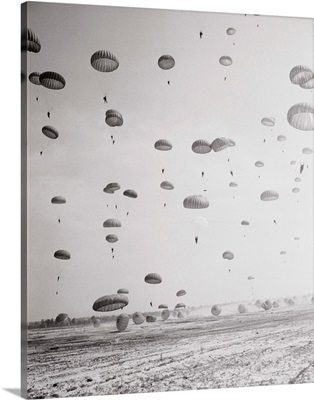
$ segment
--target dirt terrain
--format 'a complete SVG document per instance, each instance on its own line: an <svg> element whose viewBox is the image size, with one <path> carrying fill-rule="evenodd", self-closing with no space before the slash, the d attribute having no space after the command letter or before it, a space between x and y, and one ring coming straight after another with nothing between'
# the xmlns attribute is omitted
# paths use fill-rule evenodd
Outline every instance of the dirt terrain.
<svg viewBox="0 0 314 400"><path fill-rule="evenodd" d="M134 325L131 320L126 331L121 333L117 332L114 324L102 324L98 329L91 326L28 330L28 398L54 398L63 397L195 389L314 382L314 333L313 328L314 312L313 305L306 304L292 307L284 307L270 311L256 310L242 315L234 313L223 313L218 317L193 313L185 319L170 319L166 321L159 319L153 324Z"/></svg>

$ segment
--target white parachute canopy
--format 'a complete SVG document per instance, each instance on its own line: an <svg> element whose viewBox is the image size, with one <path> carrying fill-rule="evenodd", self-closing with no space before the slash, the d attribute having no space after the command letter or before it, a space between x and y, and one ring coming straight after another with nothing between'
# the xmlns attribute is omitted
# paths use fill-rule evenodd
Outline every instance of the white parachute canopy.
<svg viewBox="0 0 314 400"><path fill-rule="evenodd" d="M193 229L195 235L199 234L200 232L208 227L208 222L206 218L202 216L196 216L191 222Z"/></svg>

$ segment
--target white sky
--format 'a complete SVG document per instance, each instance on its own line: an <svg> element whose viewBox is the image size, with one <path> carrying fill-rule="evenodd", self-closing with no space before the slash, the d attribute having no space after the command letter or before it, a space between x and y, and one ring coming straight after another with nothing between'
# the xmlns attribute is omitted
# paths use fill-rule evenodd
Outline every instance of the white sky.
<svg viewBox="0 0 314 400"><path fill-rule="evenodd" d="M93 315L92 304L100 296L113 293L122 286L130 289L128 312L149 309L149 301L174 305L179 301L174 294L183 287L188 293L182 300L191 305L251 298L251 286L253 282L255 297L273 297L311 292L313 288L313 185L312 156L301 154L304 147L313 148L313 132L297 131L287 123L286 114L291 105L300 102L313 103L313 92L291 84L288 73L295 65L302 64L313 68L313 20L236 15L37 3L29 3L29 27L38 34L43 48L38 54L28 53L28 72L56 71L66 78L66 87L59 92L28 84L29 117L28 265L29 320L54 317L60 312L67 312L71 317ZM221 136L231 137L237 145L222 152L199 155L192 153L191 144L198 139L213 140ZM105 74L95 71L90 64L90 57L96 50L109 50L117 56L121 65L115 72ZM182 206L185 196L200 194L208 196L210 207L204 210L186 210ZM104 123L105 110L115 108L123 114L124 124L121 128L111 128ZM195 246L192 219L198 215L206 217L210 226L199 234L199 244ZM162 54L171 54L177 62L172 70L162 71L156 62ZM281 197L275 202L261 202L259 196L266 189L276 189ZM49 140L40 131L44 125L54 125L61 134L57 140ZM168 138L174 146L170 152L159 152L154 149L155 140ZM159 272L164 279L162 285L148 285L143 280L148 272ZM108 233L117 233L120 239L115 245L115 260L111 259L111 245L104 240ZM106 218L119 218L123 227L113 230L101 227ZM73 255L69 261L56 260L53 255L57 249L66 249ZM122 188L112 196L103 192L105 185L118 181ZM273 129L262 126L260 119L271 115L277 122ZM67 205L52 205L50 199L58 194L67 197ZM223 54L233 58L233 66L223 68L218 61ZM164 180L170 180L176 186L173 191L163 191L159 185ZM129 199L122 195L125 188L138 191L138 199ZM295 183L301 160L306 164L301 183ZM222 253L230 249L236 257L232 261L222 260ZM57 273L61 272L59 295L55 296ZM234 36L227 36L225 32L230 25L238 30ZM275 140L280 133L288 138L284 143ZM258 159L266 163L262 169L253 165ZM250 220L250 226L244 227L240 224L243 219ZM300 194L292 194L292 187L300 187ZM230 181L238 182L238 188L229 188ZM102 97L107 94L109 105L104 105ZM116 141L113 147L110 137L113 133ZM256 276L254 281L248 281L248 275ZM290 166L290 160L297 160L297 165ZM199 29L205 34L200 41ZM288 252L280 257L281 249Z"/></svg>

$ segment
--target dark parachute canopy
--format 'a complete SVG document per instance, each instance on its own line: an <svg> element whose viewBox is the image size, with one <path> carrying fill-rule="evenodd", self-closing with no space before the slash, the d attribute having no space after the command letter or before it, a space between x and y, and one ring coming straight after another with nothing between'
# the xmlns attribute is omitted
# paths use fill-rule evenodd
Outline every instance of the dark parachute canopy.
<svg viewBox="0 0 314 400"><path fill-rule="evenodd" d="M129 300L127 296L119 294L114 294L110 295L106 295L101 297L95 301L92 307L94 311L105 312L113 311L119 309L121 309L128 305Z"/></svg>
<svg viewBox="0 0 314 400"><path fill-rule="evenodd" d="M52 126L44 126L42 129L42 133L47 137L51 139L57 139L59 137L59 133L58 133L57 129Z"/></svg>
<svg viewBox="0 0 314 400"><path fill-rule="evenodd" d="M117 330L120 332L124 331L127 327L129 322L129 318L128 314L122 313L124 314L120 314L117 318L116 323Z"/></svg>
<svg viewBox="0 0 314 400"><path fill-rule="evenodd" d="M39 78L40 77L40 73L38 72L32 72L29 76L29 81L32 83L36 85L41 85Z"/></svg>
<svg viewBox="0 0 314 400"><path fill-rule="evenodd" d="M71 258L71 254L68 251L64 250L58 250L54 253L54 257L58 259L65 260L69 260Z"/></svg>
<svg viewBox="0 0 314 400"><path fill-rule="evenodd" d="M66 202L66 198L62 196L56 196L52 198L51 201L52 204L65 204Z"/></svg>
<svg viewBox="0 0 314 400"><path fill-rule="evenodd" d="M112 182L112 183L107 184L105 188L102 190L106 193L112 194L116 191L120 189L120 185L116 182Z"/></svg>
<svg viewBox="0 0 314 400"><path fill-rule="evenodd" d="M116 243L118 240L118 236L114 234L110 234L106 236L106 241L109 243Z"/></svg>
<svg viewBox="0 0 314 400"><path fill-rule="evenodd" d="M172 182L168 181L163 181L162 183L161 181L160 187L165 190L173 190L174 188L174 186Z"/></svg>
<svg viewBox="0 0 314 400"><path fill-rule="evenodd" d="M164 304L161 304L157 307L160 309L168 309L168 305Z"/></svg>
<svg viewBox="0 0 314 400"><path fill-rule="evenodd" d="M133 190L129 189L128 189L124 191L123 194L125 196L131 198L137 198L138 196L137 192Z"/></svg>
<svg viewBox="0 0 314 400"><path fill-rule="evenodd" d="M66 82L64 78L59 74L55 72L49 71L42 73L39 77L39 78L41 85L49 89L55 90L59 90L64 88L66 84Z"/></svg>
<svg viewBox="0 0 314 400"><path fill-rule="evenodd" d="M175 308L184 308L187 306L183 303L180 303L176 304Z"/></svg>
<svg viewBox="0 0 314 400"><path fill-rule="evenodd" d="M165 139L161 139L157 141L156 141L154 145L155 149L162 151L168 151L172 149L172 145L171 142Z"/></svg>
<svg viewBox="0 0 314 400"><path fill-rule="evenodd" d="M228 66L232 65L233 62L231 57L229 56L222 56L221 58L220 56L219 63L224 66Z"/></svg>
<svg viewBox="0 0 314 400"><path fill-rule="evenodd" d="M186 295L186 291L182 289L183 290L179 290L176 294L177 298L178 297Z"/></svg>
<svg viewBox="0 0 314 400"><path fill-rule="evenodd" d="M144 279L146 283L153 284L160 284L162 282L162 278L159 274L155 273L150 273L146 275Z"/></svg>
<svg viewBox="0 0 314 400"><path fill-rule="evenodd" d="M118 290L117 293L120 294L129 294L129 290L125 288L122 288Z"/></svg>
<svg viewBox="0 0 314 400"><path fill-rule="evenodd" d="M91 66L96 70L100 72L111 72L115 70L119 67L119 62L115 55L114 56L111 52L104 50L99 50L92 55L91 60Z"/></svg>
<svg viewBox="0 0 314 400"><path fill-rule="evenodd" d="M99 318L95 318L93 322L93 326L96 328L97 327L99 327L101 322Z"/></svg>
<svg viewBox="0 0 314 400"><path fill-rule="evenodd" d="M161 314L161 318L164 320L167 320L169 318L170 314L169 310L168 309L164 309Z"/></svg>
<svg viewBox="0 0 314 400"><path fill-rule="evenodd" d="M115 228L120 227L122 226L121 222L117 219L107 219L105 222L104 220L103 227L108 228Z"/></svg>
<svg viewBox="0 0 314 400"><path fill-rule="evenodd" d="M123 124L123 118L121 113L120 113L116 110L111 109L106 111L106 115L105 122L111 127L121 127Z"/></svg>
<svg viewBox="0 0 314 400"><path fill-rule="evenodd" d="M211 313L215 316L219 316L222 310L220 306L218 305L214 305L211 309Z"/></svg>
<svg viewBox="0 0 314 400"><path fill-rule="evenodd" d="M196 140L192 145L192 151L195 153L200 154L204 154L208 153L212 150L211 145L209 141L200 139L201 140Z"/></svg>
<svg viewBox="0 0 314 400"><path fill-rule="evenodd" d="M175 62L174 58L170 55L162 55L158 60L158 64L160 68L164 70L168 70L174 67L175 63Z"/></svg>
<svg viewBox="0 0 314 400"><path fill-rule="evenodd" d="M64 313L60 313L56 318L56 322L59 323L64 321L68 316L68 314Z"/></svg>
<svg viewBox="0 0 314 400"><path fill-rule="evenodd" d="M157 318L155 316L151 315L147 315L146 318L146 322L150 323L154 323L155 322Z"/></svg>
<svg viewBox="0 0 314 400"><path fill-rule="evenodd" d="M229 27L226 32L228 35L234 35L236 33L236 29L231 27Z"/></svg>
<svg viewBox="0 0 314 400"><path fill-rule="evenodd" d="M41 49L41 44L37 35L29 28L27 30L27 50L31 52L38 53Z"/></svg>
<svg viewBox="0 0 314 400"><path fill-rule="evenodd" d="M132 319L133 319L134 324L138 325L142 324L145 320L145 317L141 314L143 313L137 312L136 311L133 315Z"/></svg>
<svg viewBox="0 0 314 400"><path fill-rule="evenodd" d="M231 260L234 258L234 254L230 251L225 251L222 256L224 259Z"/></svg>
<svg viewBox="0 0 314 400"><path fill-rule="evenodd" d="M246 226L250 225L249 221L243 220L242 222L241 220L241 225Z"/></svg>
<svg viewBox="0 0 314 400"><path fill-rule="evenodd" d="M205 196L199 195L192 195L194 196L190 196L184 199L183 205L185 208L192 209L200 209L207 208L209 207L209 203L207 198Z"/></svg>

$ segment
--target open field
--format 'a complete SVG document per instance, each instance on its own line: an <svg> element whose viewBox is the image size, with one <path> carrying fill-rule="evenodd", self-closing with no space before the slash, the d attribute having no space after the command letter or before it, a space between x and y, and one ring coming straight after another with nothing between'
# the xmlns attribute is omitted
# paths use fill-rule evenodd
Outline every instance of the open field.
<svg viewBox="0 0 314 400"><path fill-rule="evenodd" d="M260 310L241 315L237 314L222 315L217 317L192 314L186 319L170 319L164 322L159 319L153 324L134 325L131 319L126 332L117 333L114 324L102 324L98 329L91 326L32 330L28 331L28 398L50 398L104 394L113 394L245 386L314 382L314 333L313 329L314 313L313 305L306 304L269 311Z"/></svg>

